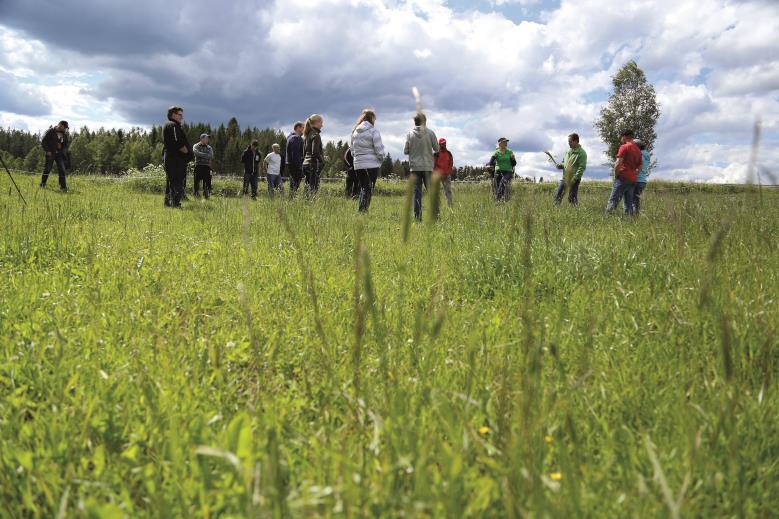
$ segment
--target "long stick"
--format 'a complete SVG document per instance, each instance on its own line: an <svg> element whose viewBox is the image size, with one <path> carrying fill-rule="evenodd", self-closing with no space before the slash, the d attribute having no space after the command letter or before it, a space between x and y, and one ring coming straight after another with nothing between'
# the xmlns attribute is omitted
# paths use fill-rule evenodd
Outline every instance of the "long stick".
<svg viewBox="0 0 779 519"><path fill-rule="evenodd" d="M18 193L23 202L25 207L27 206L27 203L21 192L12 175L4 160L0 154L0 162L2 162L2 164Z"/></svg>

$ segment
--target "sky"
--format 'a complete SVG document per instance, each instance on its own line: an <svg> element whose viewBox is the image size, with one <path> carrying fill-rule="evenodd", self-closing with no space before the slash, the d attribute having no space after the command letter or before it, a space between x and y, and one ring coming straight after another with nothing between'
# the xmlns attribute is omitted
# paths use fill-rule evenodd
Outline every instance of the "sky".
<svg viewBox="0 0 779 519"><path fill-rule="evenodd" d="M458 165L486 163L498 137L509 137L523 176L557 178L542 152L548 149L561 158L569 132L578 132L589 157L588 178L607 178L603 145L592 125L611 90L611 78L628 60L636 60L656 89L662 115L658 122L654 177L668 180L730 183L745 181L757 118L762 126L758 160L765 179L779 170L779 0L447 0L232 0L228 2L127 0L0 0L0 126L40 131L63 118L74 127L144 127L164 123L167 106L183 105L187 122L225 122L234 115L241 125L290 129L292 123L318 112L325 117L324 139L346 139L357 116L365 106L378 110L377 126L391 155L399 159L415 108L411 87L418 86L430 128L446 139Z"/></svg>

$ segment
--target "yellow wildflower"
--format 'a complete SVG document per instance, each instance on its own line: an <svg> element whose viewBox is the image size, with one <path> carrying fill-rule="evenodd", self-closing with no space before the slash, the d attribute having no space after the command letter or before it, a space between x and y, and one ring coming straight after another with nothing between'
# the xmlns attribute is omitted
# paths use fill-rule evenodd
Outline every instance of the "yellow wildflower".
<svg viewBox="0 0 779 519"><path fill-rule="evenodd" d="M490 431L490 429L486 426L481 426L478 430L479 433L483 435L485 435L489 433Z"/></svg>
<svg viewBox="0 0 779 519"><path fill-rule="evenodd" d="M553 440L552 436L550 435L546 435L544 438L545 443L548 444L552 444Z"/></svg>
<svg viewBox="0 0 779 519"><path fill-rule="evenodd" d="M556 481L560 481L562 478L562 474L559 472L554 472L549 475L549 476L551 480Z"/></svg>

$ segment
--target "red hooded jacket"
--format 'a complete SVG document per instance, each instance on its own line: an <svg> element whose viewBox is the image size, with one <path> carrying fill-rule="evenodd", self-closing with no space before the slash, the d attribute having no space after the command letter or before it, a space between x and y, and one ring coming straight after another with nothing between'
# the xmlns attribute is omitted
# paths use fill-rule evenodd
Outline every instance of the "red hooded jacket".
<svg viewBox="0 0 779 519"><path fill-rule="evenodd" d="M446 147L446 140L442 138L439 139L440 151L434 154L434 171L438 171L442 176L447 177L451 174L454 166L453 156Z"/></svg>

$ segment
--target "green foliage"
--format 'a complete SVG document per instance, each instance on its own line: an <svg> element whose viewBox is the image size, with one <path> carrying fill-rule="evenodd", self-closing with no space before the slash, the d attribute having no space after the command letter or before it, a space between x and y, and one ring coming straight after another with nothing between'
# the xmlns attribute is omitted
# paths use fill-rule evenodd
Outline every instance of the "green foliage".
<svg viewBox="0 0 779 519"><path fill-rule="evenodd" d="M404 197L375 196L368 216L358 215L355 202L336 195L343 186L326 184L316 201L218 198L189 201L181 211L163 209L160 194L139 194L130 181L150 176L161 187L161 169L152 167L120 181L74 176L68 194L35 189L35 175L16 176L31 205L22 211L15 193L0 183L4 231L0 237L0 499L5 517L576 517L771 517L779 507L779 354L777 350L779 191L676 190L650 183L639 219L602 216L608 184L583 184L578 208L554 207L549 186L515 184L512 202L495 206L486 185L455 185L455 209L442 209L438 222L409 223L404 243L400 221ZM405 183L380 181L377 186L402 193Z"/></svg>
<svg viewBox="0 0 779 519"><path fill-rule="evenodd" d="M614 90L610 96L606 105L601 108L600 114L594 125L604 143L608 146L606 154L611 161L616 160L616 155L620 146L620 133L626 129L632 129L637 137L644 142L651 154L657 137L655 129L657 120L660 116L660 109L656 99L654 87L648 83L646 76L634 61L629 61L617 73L612 79Z"/></svg>

